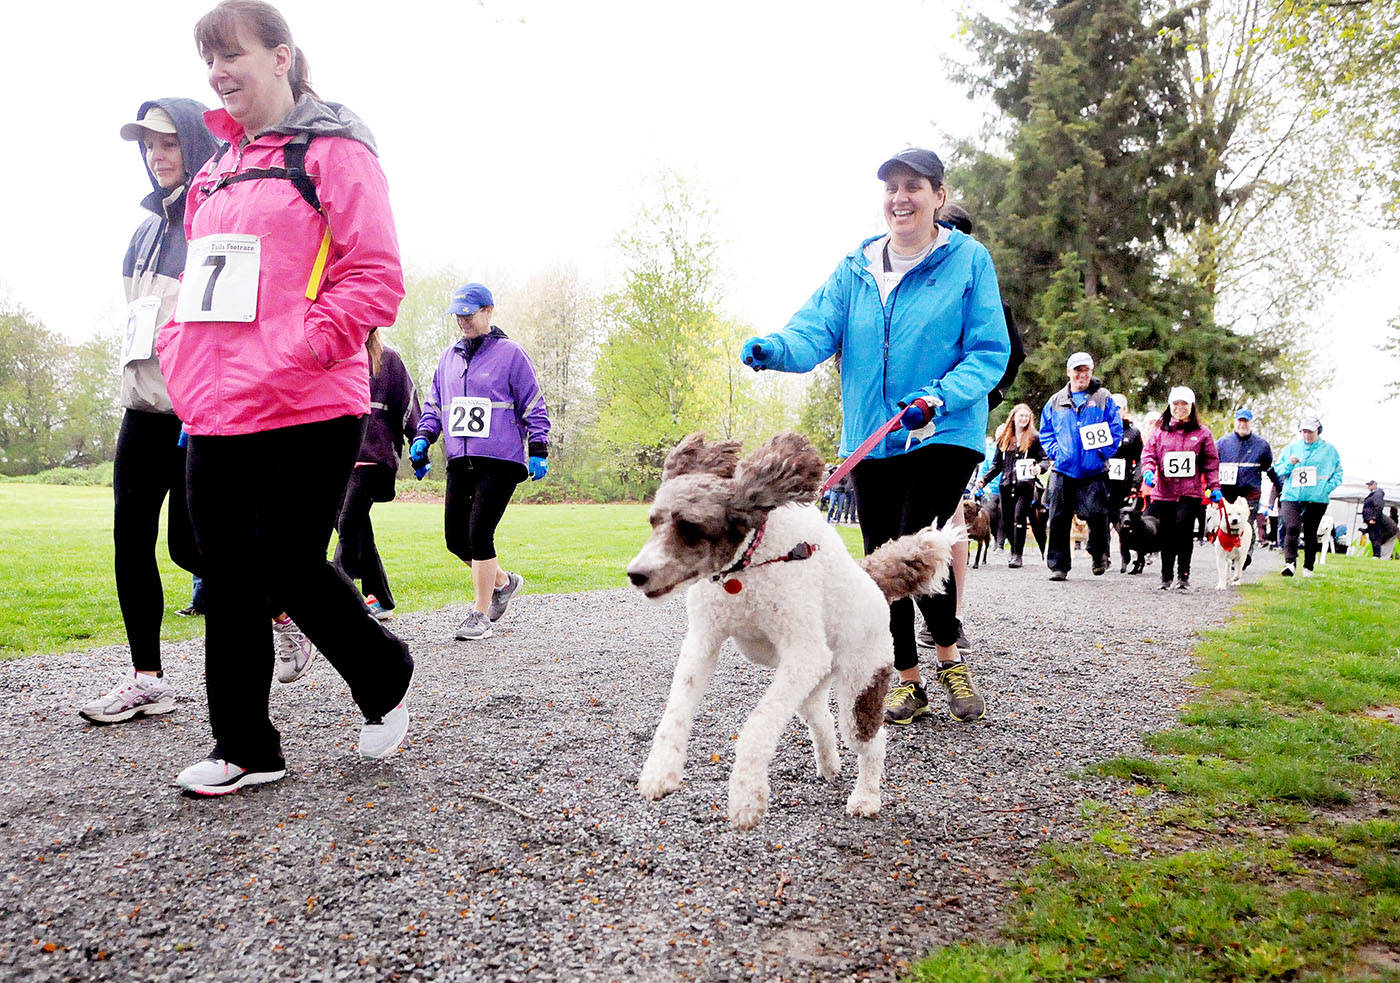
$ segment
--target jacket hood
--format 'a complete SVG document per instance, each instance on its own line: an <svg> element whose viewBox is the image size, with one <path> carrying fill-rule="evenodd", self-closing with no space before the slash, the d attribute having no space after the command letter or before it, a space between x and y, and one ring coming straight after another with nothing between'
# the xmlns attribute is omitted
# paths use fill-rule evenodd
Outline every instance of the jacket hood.
<svg viewBox="0 0 1400 983"><path fill-rule="evenodd" d="M872 264L881 262L881 250L874 247L889 236L889 232L867 238L848 254L848 259L863 269ZM935 228L934 248L930 250L929 256L925 257L925 261L939 252L940 247L948 246L948 256L973 239L961 231L938 224Z"/></svg>
<svg viewBox="0 0 1400 983"><path fill-rule="evenodd" d="M137 119L144 118L150 107L158 107L165 111L175 123L183 157L186 185L218 148L218 141L205 124L204 116L208 111L207 107L196 100L184 98L164 98L143 102L137 112ZM160 216L164 216L163 201L171 193L162 189L146 165L144 144L137 142L137 148L145 171L154 190L142 202L142 206Z"/></svg>
<svg viewBox="0 0 1400 983"><path fill-rule="evenodd" d="M377 155L377 149L372 132L360 118L341 104L324 102L305 93L296 103L291 111L278 123L260 132L285 134L293 136L304 134L312 137L327 136L345 137L361 143ZM224 109L217 109L205 113L204 120L216 136L235 145L245 137L245 130Z"/></svg>

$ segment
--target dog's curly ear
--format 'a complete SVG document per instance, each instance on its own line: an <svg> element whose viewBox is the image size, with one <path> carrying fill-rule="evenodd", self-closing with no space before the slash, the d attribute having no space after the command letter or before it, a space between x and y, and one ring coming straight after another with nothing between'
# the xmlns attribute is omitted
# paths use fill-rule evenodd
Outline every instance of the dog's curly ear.
<svg viewBox="0 0 1400 983"><path fill-rule="evenodd" d="M742 444L737 441L727 440L706 444L703 433L693 433L681 440L666 458L663 469L662 481L668 480L682 474L693 473L709 473L725 478L733 477Z"/></svg>
<svg viewBox="0 0 1400 983"><path fill-rule="evenodd" d="M812 443L800 434L786 432L776 436L741 460L734 472L735 487L734 500L737 507L746 511L768 511L788 503L812 500L822 481L824 463Z"/></svg>

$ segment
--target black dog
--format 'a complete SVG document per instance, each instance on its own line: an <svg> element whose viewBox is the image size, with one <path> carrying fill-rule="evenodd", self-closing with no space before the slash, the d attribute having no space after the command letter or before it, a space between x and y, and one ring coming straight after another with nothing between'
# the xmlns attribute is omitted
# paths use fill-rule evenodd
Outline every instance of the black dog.
<svg viewBox="0 0 1400 983"><path fill-rule="evenodd" d="M1148 554L1158 552L1160 548L1158 541L1159 531L1158 518L1139 510L1133 503L1120 508L1118 529L1122 564L1120 572L1129 572L1130 552L1137 552L1137 557L1130 572L1134 574L1142 574Z"/></svg>

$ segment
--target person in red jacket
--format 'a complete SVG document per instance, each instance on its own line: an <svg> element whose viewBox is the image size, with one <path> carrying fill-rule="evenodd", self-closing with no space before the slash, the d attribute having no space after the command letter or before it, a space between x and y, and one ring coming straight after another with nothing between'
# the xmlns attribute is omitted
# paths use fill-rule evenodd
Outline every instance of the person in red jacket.
<svg viewBox="0 0 1400 983"><path fill-rule="evenodd" d="M1188 591L1194 542L1194 526L1197 514L1202 510L1202 486L1208 490L1208 501L1221 501L1218 452L1212 433L1198 418L1193 391L1189 387L1177 386L1170 390L1167 409L1144 444L1141 463L1144 485L1152 491L1149 512L1158 519L1161 550L1161 590L1172 588L1174 565L1176 570L1175 588Z"/></svg>
<svg viewBox="0 0 1400 983"><path fill-rule="evenodd" d="M206 685L214 747L211 756L181 771L176 782L188 792L221 796L246 784L276 781L286 773L279 734L267 715L274 654L266 606L247 602L248 584L266 585L268 607L286 610L345 680L364 717L358 751L367 758L393 755L408 730L405 698L414 668L407 646L369 614L356 589L325 557L370 406L369 333L394 322L405 289L386 184L368 128L345 108L322 101L310 87L307 64L280 12L260 0L226 0L198 21L194 35L212 87L224 106L204 117L211 132L226 143L193 179L185 219L189 248L173 321L161 331L158 348L173 406L189 434L187 484L192 523L203 560L206 597Z"/></svg>

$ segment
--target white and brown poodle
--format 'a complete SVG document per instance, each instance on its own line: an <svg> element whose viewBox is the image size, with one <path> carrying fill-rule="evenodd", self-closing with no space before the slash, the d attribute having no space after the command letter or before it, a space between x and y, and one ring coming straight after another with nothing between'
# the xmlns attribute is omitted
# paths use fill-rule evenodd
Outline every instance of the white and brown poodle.
<svg viewBox="0 0 1400 983"><path fill-rule="evenodd" d="M650 515L652 535L627 568L630 583L653 599L688 585L688 624L667 703L638 783L641 794L653 800L679 788L696 706L708 687L722 643L732 637L746 659L774 669L773 680L739 734L729 785L729 821L742 830L757 825L769 801L768 767L781 734L795 712L808 724L820 778L835 782L841 767L829 697L835 686L842 737L858 754L857 778L845 807L851 815L872 816L880 811L885 749L883 703L894 668L888 601L937 591L946 577L958 533L930 529L890 542L859 562L853 559L839 536L812 504L824 471L821 458L806 437L785 432L740 460L738 441L706 442L700 433L685 438L668 456Z"/></svg>

